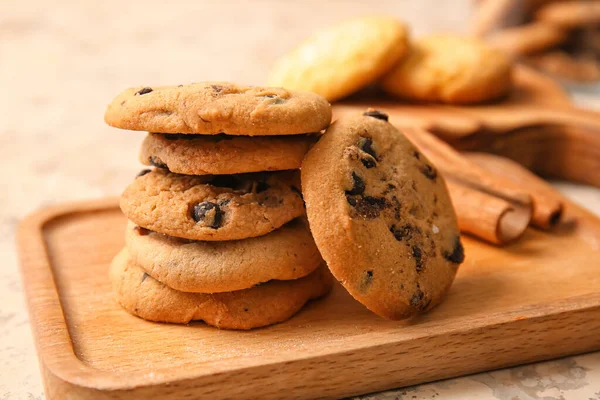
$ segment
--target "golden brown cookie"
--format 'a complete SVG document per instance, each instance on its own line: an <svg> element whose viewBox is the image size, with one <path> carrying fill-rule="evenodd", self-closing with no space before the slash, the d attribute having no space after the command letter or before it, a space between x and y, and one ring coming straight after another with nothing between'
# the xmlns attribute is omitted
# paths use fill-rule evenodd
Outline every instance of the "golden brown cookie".
<svg viewBox="0 0 600 400"><path fill-rule="evenodd" d="M483 42L473 38L454 36L431 36L415 42L407 56L383 78L381 85L386 92L399 97L412 100L461 104L485 102L506 95L512 88L511 76L513 67L507 56L499 50L491 48Z"/></svg>
<svg viewBox="0 0 600 400"><path fill-rule="evenodd" d="M345 22L318 33L309 39L292 52L284 56L275 64L268 79L269 85L315 92L332 101L345 97L375 81L390 69L407 51L407 30L404 24L393 18L385 17L362 17Z"/></svg>
<svg viewBox="0 0 600 400"><path fill-rule="evenodd" d="M275 137L250 137L223 135L208 136L204 135L182 135L149 133L141 145L140 160L144 165L166 166L170 171L181 174L197 175L216 174L233 174L253 172L299 169L304 156L310 147L317 139L317 135L295 135Z"/></svg>
<svg viewBox="0 0 600 400"><path fill-rule="evenodd" d="M209 135L223 133L231 135L284 135L317 132L327 127L331 119L331 107L325 99L313 93L287 90L280 88L256 87L238 85L226 82L203 82L186 85L174 86L130 88L118 95L108 107L105 114L105 122L116 128L166 133L197 134Z"/></svg>
<svg viewBox="0 0 600 400"><path fill-rule="evenodd" d="M502 29L491 36L488 40L491 46L500 49L511 55L518 56L534 53L553 47L562 43L567 39L567 32L562 28L546 23L537 22L515 27Z"/></svg>
<svg viewBox="0 0 600 400"><path fill-rule="evenodd" d="M316 269L323 262L305 221L297 219L270 233L259 237L240 240L218 242L192 241L172 237L147 230L129 222L126 232L126 244L133 263L141 267L152 277L174 289L185 292L217 293L246 289L271 280L293 280L307 275Z"/></svg>
<svg viewBox="0 0 600 400"><path fill-rule="evenodd" d="M298 174L294 171L234 175L202 176L183 175L171 173L164 169L146 170L128 186L121 197L120 205L123 212L131 221L144 228L172 236L194 240L217 241L242 239L264 235L280 227L291 220L304 214L304 205L299 189Z"/></svg>
<svg viewBox="0 0 600 400"><path fill-rule="evenodd" d="M113 260L110 269L110 278L117 300L126 310L132 314L151 321L177 323L188 323L194 320L202 320L208 324L223 329L237 329L246 330L269 325L284 321L299 311L307 301L320 297L328 293L332 285L332 278L324 264L306 277L290 281L271 281L249 289L232 292L213 294L187 293L174 290L154 279L130 260L127 252L124 248Z"/></svg>
<svg viewBox="0 0 600 400"><path fill-rule="evenodd" d="M458 267L464 256L455 214L443 178L432 164L397 130L389 123L387 115L370 109L363 115L339 118L307 154L302 167L302 184L310 227L317 246L331 271L352 296L378 315L392 319L398 319L421 313L432 308L440 302L452 284Z"/></svg>
<svg viewBox="0 0 600 400"><path fill-rule="evenodd" d="M596 1L559 1L552 2L541 7L535 14L535 19L560 26L566 28L570 28L600 24L600 2Z"/></svg>

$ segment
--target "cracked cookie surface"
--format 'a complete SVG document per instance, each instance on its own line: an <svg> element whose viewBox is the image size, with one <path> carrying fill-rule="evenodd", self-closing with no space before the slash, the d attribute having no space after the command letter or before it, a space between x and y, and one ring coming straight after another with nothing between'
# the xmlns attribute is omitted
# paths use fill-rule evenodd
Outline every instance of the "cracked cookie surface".
<svg viewBox="0 0 600 400"><path fill-rule="evenodd" d="M324 98L314 93L288 90L277 88L244 86L226 82L200 82L186 85L130 88L120 94L109 104L105 113L105 122L112 127L124 129L177 134L199 134L212 135L222 133L233 135L285 135L318 132L326 128L331 120L331 106Z"/></svg>
<svg viewBox="0 0 600 400"><path fill-rule="evenodd" d="M139 158L141 163L147 165L161 165L176 173L194 175L219 174L233 174L264 171L289 170L298 169L306 152L315 141L318 135L295 135L275 137L249 137L225 135L208 136L204 135L182 135L150 133L146 137L142 144Z"/></svg>
<svg viewBox="0 0 600 400"><path fill-rule="evenodd" d="M297 171L271 172L235 175L197 176L174 174L163 168L157 168L149 171L143 171L125 190L121 198L120 205L123 212L131 221L144 228L171 236L194 240L217 241L242 239L264 235L280 227L291 220L304 214L304 206L300 192Z"/></svg>
<svg viewBox="0 0 600 400"><path fill-rule="evenodd" d="M271 281L252 288L232 292L209 294L180 292L160 283L131 261L127 252L124 248L112 261L110 269L110 278L116 298L123 308L132 314L151 321L177 323L185 324L197 320L202 320L209 325L224 329L235 329L246 330L274 324L288 319L300 310L307 301L323 296L328 293L334 281L324 264L307 276L292 281Z"/></svg>
<svg viewBox="0 0 600 400"><path fill-rule="evenodd" d="M126 245L132 261L146 271L152 277L176 290L187 292L213 293L234 291L248 288L272 280L293 280L307 275L317 268L323 261L311 235L306 222L301 219L297 219L270 233L259 237L240 240L219 242L193 241L171 237L139 227L129 221L126 232Z"/></svg>
<svg viewBox="0 0 600 400"><path fill-rule="evenodd" d="M339 118L307 154L302 167L302 185L311 230L317 246L333 274L354 297L378 315L393 319L408 317L430 309L439 303L452 284L459 264L463 261L464 255L454 211L443 178L422 153L388 122L388 115L369 109L364 115Z"/></svg>

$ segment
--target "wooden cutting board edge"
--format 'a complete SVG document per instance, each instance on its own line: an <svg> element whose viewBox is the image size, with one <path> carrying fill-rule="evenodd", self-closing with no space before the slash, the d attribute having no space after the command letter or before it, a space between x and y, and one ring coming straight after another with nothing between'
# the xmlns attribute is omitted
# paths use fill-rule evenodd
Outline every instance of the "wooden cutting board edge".
<svg viewBox="0 0 600 400"><path fill-rule="evenodd" d="M47 223L70 214L100 211L117 205L117 199L104 199L96 201L61 205L36 212L24 220L19 228L18 238L25 292L27 297L31 321L48 398L64 398L67 394L73 398L145 398L149 395L173 398L188 394L194 396L215 394L224 397L260 392L272 398L289 396L295 382L311 378L310 382L295 388L294 396L301 397L325 396L331 398L386 389L519 364L600 349L600 291L592 296L577 296L558 302L526 307L502 314L475 319L469 326L449 326L433 335L423 335L414 340L407 352L407 343L395 339L393 333L355 335L342 351L333 347L308 349L302 356L291 361L279 355L212 362L187 371L156 373L153 377L129 376L124 384L121 374L96 369L78 359L74 353L44 242L43 228ZM571 204L570 209L580 216L586 232L592 232L596 245L600 242L600 221L589 212ZM422 372L423 360L412 360L416 373L410 374L398 366L409 365L415 353L432 360L432 369ZM525 336L525 341L540 338L541 347L532 355L527 350L536 344L521 342L516 348L509 343ZM444 366L444 361L462 353L462 357L469 355L471 362ZM481 349L474 349L469 346L490 335L496 338L491 345ZM434 345L438 341L455 343L451 349ZM422 352L416 352L414 346L421 347ZM319 370L318 377L314 376L313 370Z"/></svg>

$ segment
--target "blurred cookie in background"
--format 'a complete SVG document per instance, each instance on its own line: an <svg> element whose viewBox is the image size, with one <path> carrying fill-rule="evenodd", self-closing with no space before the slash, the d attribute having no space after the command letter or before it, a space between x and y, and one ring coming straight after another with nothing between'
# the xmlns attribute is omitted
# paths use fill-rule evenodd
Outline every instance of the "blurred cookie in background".
<svg viewBox="0 0 600 400"><path fill-rule="evenodd" d="M395 18L374 16L354 19L341 23L314 35L293 51L277 61L270 74L268 81L270 86L277 86L293 89L311 91L321 95L331 102L345 97L373 83L392 68L408 51L408 34L406 26Z"/></svg>
<svg viewBox="0 0 600 400"><path fill-rule="evenodd" d="M389 73L381 81L382 88L391 95L410 100L462 104L478 103L496 99L506 95L512 87L512 65L509 58L502 52L491 47L480 39L450 35L437 35L420 39L413 44L408 55Z"/></svg>

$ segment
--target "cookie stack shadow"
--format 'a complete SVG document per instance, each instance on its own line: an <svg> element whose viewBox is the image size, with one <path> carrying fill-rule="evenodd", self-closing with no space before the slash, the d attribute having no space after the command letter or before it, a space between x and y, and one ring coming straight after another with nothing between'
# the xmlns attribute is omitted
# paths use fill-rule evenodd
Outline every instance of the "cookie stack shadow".
<svg viewBox="0 0 600 400"><path fill-rule="evenodd" d="M140 162L153 168L143 170L126 189L121 198L121 208L128 219L125 246L111 263L110 278L118 301L130 313L151 321L179 323L201 320L216 327L230 329L248 329L270 325L288 319L302 308L307 301L323 296L330 290L333 280L314 242L306 221L298 170L305 154L331 120L331 108L326 100L315 94L273 88L245 87L222 82L209 82L181 86L128 89L114 99L106 111L105 119L108 124L117 128L161 133L147 133L140 152Z"/></svg>

